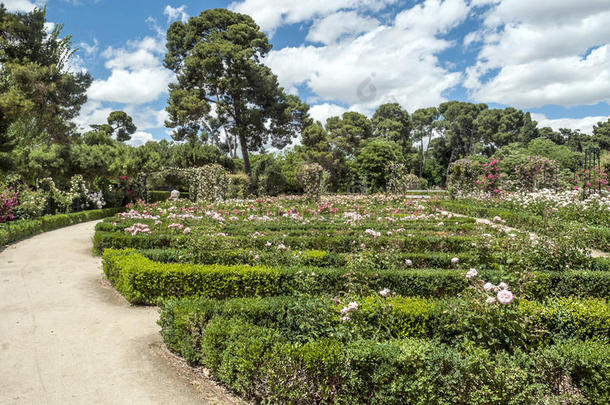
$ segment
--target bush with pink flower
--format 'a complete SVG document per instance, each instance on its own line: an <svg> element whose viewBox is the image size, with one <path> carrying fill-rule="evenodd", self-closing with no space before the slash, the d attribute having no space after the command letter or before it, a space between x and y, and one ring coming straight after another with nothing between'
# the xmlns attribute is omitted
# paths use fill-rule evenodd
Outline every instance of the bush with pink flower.
<svg viewBox="0 0 610 405"><path fill-rule="evenodd" d="M470 281L471 285L460 294L460 300L453 304L447 312L455 321L451 326L453 332L464 340L489 349L495 352L505 350L510 352L514 350L527 347L532 338L529 326L530 321L518 308L517 299L507 283L503 282L496 284L480 278L477 270L473 268L464 274L464 277Z"/></svg>

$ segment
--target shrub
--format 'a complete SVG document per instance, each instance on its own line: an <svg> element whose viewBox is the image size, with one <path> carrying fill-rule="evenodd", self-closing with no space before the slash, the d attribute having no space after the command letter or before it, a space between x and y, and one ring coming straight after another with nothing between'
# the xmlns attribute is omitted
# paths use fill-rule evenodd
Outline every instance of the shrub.
<svg viewBox="0 0 610 405"><path fill-rule="evenodd" d="M322 193L322 177L324 170L322 166L316 163L302 165L297 175L297 179L303 188L307 199L315 201L319 201Z"/></svg>
<svg viewBox="0 0 610 405"><path fill-rule="evenodd" d="M156 190L150 190L152 191L148 191L148 196L150 204L151 203L160 202L168 200L170 197L170 191Z"/></svg>
<svg viewBox="0 0 610 405"><path fill-rule="evenodd" d="M387 188L388 192L396 194L406 194L407 191L416 189L420 183L420 179L415 175L409 173L406 165L402 163L391 162L388 166L387 170L388 174L388 181Z"/></svg>
<svg viewBox="0 0 610 405"><path fill-rule="evenodd" d="M147 304L156 304L159 299L190 296L199 296L215 298L266 296L299 293L321 294L333 291L337 293L350 291L355 288L366 292L389 288L398 294L409 296L441 297L455 294L467 287L467 282L461 273L454 270L389 270L353 272L345 269L323 268L280 268L260 266L232 266L155 263L132 251L119 251L107 249L103 257L105 274L118 290L132 303ZM583 278L578 271L557 273L535 273L544 289L537 284L528 293L532 296L550 295L563 296L588 294L599 297L607 297L610 290L610 275L605 272L589 272ZM491 282L498 283L503 279L498 271L481 271L481 275ZM354 275L359 280L356 287L353 282Z"/></svg>
<svg viewBox="0 0 610 405"><path fill-rule="evenodd" d="M481 171L481 165L479 162L469 159L461 159L452 163L449 168L449 174L447 182L449 189L456 192L467 192L475 190L477 186L477 181Z"/></svg>
<svg viewBox="0 0 610 405"><path fill-rule="evenodd" d="M15 242L40 233L67 226L83 222L92 221L117 214L117 209L103 209L101 210L82 211L82 212L41 217L36 219L30 220L15 221L8 226L0 227L0 246Z"/></svg>
<svg viewBox="0 0 610 405"><path fill-rule="evenodd" d="M243 199L247 198L249 194L250 180L248 176L244 173L235 174L229 175L229 183L228 198L234 198Z"/></svg>
<svg viewBox="0 0 610 405"><path fill-rule="evenodd" d="M222 200L226 198L229 187L229 174L223 167L217 164L213 164L187 170L189 179L191 199L192 197L197 201L204 201L213 202Z"/></svg>
<svg viewBox="0 0 610 405"><path fill-rule="evenodd" d="M559 400L585 400L593 404L606 404L609 394L604 382L610 378L609 349L607 345L591 342L571 341L528 353L517 351L511 355L501 353L494 355L481 348L467 348L463 351L430 340L408 339L381 341L356 339L347 343L330 337L303 342L294 342L277 334L273 329L259 326L244 320L214 317L206 325L199 348L189 348L193 354L188 357L194 363L204 364L212 370L218 378L238 393L248 398L275 403L359 403L412 404L447 403L490 404L555 402ZM168 329L162 322L162 334ZM173 351L180 348L169 346Z"/></svg>

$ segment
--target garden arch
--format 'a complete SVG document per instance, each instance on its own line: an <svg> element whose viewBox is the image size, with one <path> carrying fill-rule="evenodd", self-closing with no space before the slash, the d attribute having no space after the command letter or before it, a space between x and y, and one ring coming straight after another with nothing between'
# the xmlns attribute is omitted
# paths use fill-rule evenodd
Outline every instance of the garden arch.
<svg viewBox="0 0 610 405"><path fill-rule="evenodd" d="M161 176L165 178L171 175L182 179L188 184L189 190L189 196L192 201L208 201L212 202L226 199L230 183L229 174L223 167L217 164L193 168L166 168L155 172L141 173L137 176L136 183L136 192L138 197L150 203L150 194L148 184L149 179L153 176Z"/></svg>

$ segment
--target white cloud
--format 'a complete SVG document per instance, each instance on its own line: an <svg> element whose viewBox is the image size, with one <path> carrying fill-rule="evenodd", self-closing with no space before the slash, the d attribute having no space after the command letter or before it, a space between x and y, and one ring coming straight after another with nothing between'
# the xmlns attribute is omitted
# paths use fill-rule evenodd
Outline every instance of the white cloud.
<svg viewBox="0 0 610 405"><path fill-rule="evenodd" d="M520 107L532 107L553 104L571 105L580 104L593 104L610 99L609 77L610 73L608 49L610 45L610 2L606 0L583 0L576 3L572 0L557 0L550 2L523 0L503 0L487 13L482 30L469 34L464 41L465 45L478 42L482 45L476 64L467 69L467 78L464 85L471 90L473 98L477 101L510 104Z"/></svg>
<svg viewBox="0 0 610 405"><path fill-rule="evenodd" d="M349 111L345 108L334 104L324 103L312 106L309 111L310 116L313 120L321 122L323 124L325 124L327 119L334 116L341 116L344 112Z"/></svg>
<svg viewBox="0 0 610 405"><path fill-rule="evenodd" d="M463 0L428 0L423 4L403 11L397 15L393 25L377 27L353 39L318 47L314 46L289 47L270 52L266 62L278 76L282 86L289 88L304 84L317 95L316 102L339 102L350 105L353 110L366 112L386 101L398 102L409 110L437 104L445 100L441 93L458 84L462 73L448 71L441 66L436 55L451 46L451 42L438 37L466 19L468 8Z"/></svg>
<svg viewBox="0 0 610 405"><path fill-rule="evenodd" d="M322 19L315 22L309 32L306 39L312 42L320 42L326 44L332 43L346 35L356 35L373 29L379 26L379 21L371 17L363 17L354 11L341 11L327 16Z"/></svg>
<svg viewBox="0 0 610 405"><path fill-rule="evenodd" d="M44 25L44 30L46 34L50 34L55 28L56 24L52 22L45 22Z"/></svg>
<svg viewBox="0 0 610 405"><path fill-rule="evenodd" d="M169 5L167 5L162 13L167 16L167 21L168 23L175 20L179 20L184 23L188 21L189 16L185 11L187 6L185 5L175 8Z"/></svg>
<svg viewBox="0 0 610 405"><path fill-rule="evenodd" d="M557 130L561 128L566 128L574 130L580 130L582 133L591 134L593 126L600 122L604 122L608 120L610 116L592 116L581 118L571 118L549 119L543 114L532 114L532 118L538 122L538 128L546 127L550 127L554 130Z"/></svg>
<svg viewBox="0 0 610 405"><path fill-rule="evenodd" d="M95 80L89 89L88 94L90 100L136 104L140 104L154 101L167 92L168 83L174 77L173 73L162 66L161 58L164 51L163 43L158 38L146 37L137 41L129 41L124 48L116 49L109 47L101 55L106 58L105 67L111 70L110 76L106 79Z"/></svg>
<svg viewBox="0 0 610 405"><path fill-rule="evenodd" d="M89 130L90 125L105 123L109 114L113 111L118 110L123 110L133 118L134 123L139 130L148 130L164 127L164 122L168 117L167 113L164 109L158 110L150 106L134 105L128 105L122 108L115 105L111 106L98 101L88 101L81 109L79 117L75 121L79 128L83 131Z"/></svg>
<svg viewBox="0 0 610 405"><path fill-rule="evenodd" d="M98 41L95 37L93 40L93 44L90 44L86 42L80 42L79 45L79 49L83 50L85 54L85 55L90 56L96 55L99 49L99 45Z"/></svg>
<svg viewBox="0 0 610 405"><path fill-rule="evenodd" d="M476 90L473 95L476 100L487 102L499 102L523 108L534 107L552 104L571 105L594 104L598 102L610 102L610 45L606 45L593 50L586 58L574 56L533 61L529 63L504 66L498 74Z"/></svg>
<svg viewBox="0 0 610 405"><path fill-rule="evenodd" d="M146 132L140 131L138 131L131 135L131 139L130 140L126 142L126 144L137 147L146 144L147 142L156 141L152 134Z"/></svg>
<svg viewBox="0 0 610 405"><path fill-rule="evenodd" d="M105 123L108 116L114 110L108 107L104 107L101 102L95 101L87 101L81 108L79 116L75 120L76 124L82 131L86 131L90 129L90 125Z"/></svg>
<svg viewBox="0 0 610 405"><path fill-rule="evenodd" d="M244 0L234 2L229 5L229 9L238 12L251 15L257 23L264 31L273 32L280 26L284 24L293 24L319 17L323 17L339 10L353 9L378 11L383 9L389 5L397 2L397 0L309 0L305 1L301 0Z"/></svg>
<svg viewBox="0 0 610 405"><path fill-rule="evenodd" d="M168 114L163 107L163 109L158 110L149 106L128 105L123 110L131 116L133 117L134 123L138 129L144 130L165 127L164 123L168 118Z"/></svg>
<svg viewBox="0 0 610 405"><path fill-rule="evenodd" d="M95 80L89 89L88 93L88 97L92 100L125 103L135 103L137 104L151 102L156 100L163 94L167 92L167 86L173 74L162 69L154 68L146 68L134 71L119 69L113 70L110 77L104 80Z"/></svg>
<svg viewBox="0 0 610 405"><path fill-rule="evenodd" d="M44 6L45 1L41 0L32 1L24 0L3 0L2 2L5 6L9 12L27 12L31 11L35 8Z"/></svg>

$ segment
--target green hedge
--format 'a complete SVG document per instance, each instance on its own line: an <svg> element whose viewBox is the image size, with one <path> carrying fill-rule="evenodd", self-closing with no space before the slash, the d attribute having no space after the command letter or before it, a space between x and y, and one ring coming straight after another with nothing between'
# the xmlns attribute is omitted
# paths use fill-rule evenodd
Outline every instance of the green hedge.
<svg viewBox="0 0 610 405"><path fill-rule="evenodd" d="M342 322L340 312L341 305L335 304L329 298L272 297L268 298L249 298L222 300L195 298L167 301L161 305L160 323L164 340L171 349L182 354L192 362L200 361L195 357L200 348L199 337L205 333L206 326L214 317L237 318L257 326L273 329L279 336L292 342L304 342L324 338L334 338L346 342L361 338L372 339L380 341L399 338L433 338L448 344L459 342L462 337L451 327L456 321L454 313L446 310L451 306L460 304L458 299L433 300L423 298L401 297L383 299L379 297L368 297L357 299L360 305L357 311L351 314L350 322ZM517 310L531 322L527 328L529 348L544 345L570 338L576 338L584 340L594 339L608 343L610 336L610 308L606 300L594 299L554 298L541 303L520 299Z"/></svg>
<svg viewBox="0 0 610 405"><path fill-rule="evenodd" d="M260 265L303 266L328 267L342 267L347 265L349 259L353 254L330 252L323 250L287 251L265 251L253 249L230 249L207 251L193 251L186 249L170 249L142 249L137 252L154 261L169 263L175 263L186 262L198 264L218 264L227 265L250 264L254 262ZM356 254L363 259L370 257L370 268L378 269L399 268L405 268L404 262L406 258L412 261L412 268L438 268L449 267L453 257L459 257L461 265L468 266L482 263L471 253L448 253L436 252L414 253L405 252L397 253L381 253L370 251L366 251Z"/></svg>
<svg viewBox="0 0 610 405"><path fill-rule="evenodd" d="M0 230L0 246L10 244L37 234L63 227L72 225L84 222L96 220L115 215L120 210L113 208L108 209L84 211L66 214L61 214L43 217L31 220L23 220L12 222L9 224L3 224Z"/></svg>
<svg viewBox="0 0 610 405"><path fill-rule="evenodd" d="M500 216L509 226L517 228L523 228L535 232L539 232L547 229L548 221L542 217L528 212L516 211L498 208L492 208L465 202L452 200L442 200L437 202L437 205L443 209L456 213L476 217L491 218L495 216ZM606 251L610 251L610 229L606 227L586 225L587 231L592 240L594 247ZM570 221L558 221L561 227L567 227L572 226Z"/></svg>
<svg viewBox="0 0 610 405"><path fill-rule="evenodd" d="M468 284L461 271L428 269L363 271L352 274L343 268L288 268L257 266L233 266L156 263L131 250L105 250L103 258L105 275L130 302L140 304L155 304L161 299L190 296L201 296L211 298L225 298L292 294L296 292L319 294L337 293L351 289L374 290L389 288L396 293L405 296L441 297L455 294L463 290ZM571 296L609 297L610 293L610 273L595 271L571 271L567 272L538 272L530 294L537 296ZM502 281L502 274L497 271L481 271L481 277L495 283Z"/></svg>
<svg viewBox="0 0 610 405"><path fill-rule="evenodd" d="M160 202L168 200L170 197L171 192L169 191L155 190L150 190L152 191L148 191L148 196L150 203Z"/></svg>
<svg viewBox="0 0 610 405"><path fill-rule="evenodd" d="M362 263L362 267L375 270L388 269L407 269L404 260L408 259L412 261L411 269L426 268L449 268L452 257L458 257L462 267L483 267L496 268L500 263L491 255L477 255L473 252L457 253L429 252L377 252L369 250L356 253L339 253L322 250L288 251L268 251L253 249L228 249L208 251L204 250L178 249L171 248L157 249L139 249L138 253L154 261L168 263L220 264L225 265L254 264L269 266L305 266L328 267L343 267L347 265L350 259L357 259ZM595 271L610 271L610 258L588 258L584 269Z"/></svg>
<svg viewBox="0 0 610 405"><path fill-rule="evenodd" d="M369 249L392 248L408 251L414 251L461 252L471 250L472 244L477 242L479 238L467 236L438 236L434 235L424 236L416 235L412 237L385 237L357 240L351 235L328 236L324 235L315 236L310 235L294 237L265 237L253 238L249 236L236 237L232 236L221 237L206 235L197 235L196 243L192 247L193 249L211 251L218 250L251 248L273 250L281 243L293 250L325 250L339 253L354 252L362 250L359 243L364 242ZM129 248L138 249L147 249L168 247L175 248L185 247L187 238L175 233L162 233L142 234L134 236L124 232L113 232L97 231L94 240L94 250L100 253L105 249ZM272 243L271 247L264 246L268 242Z"/></svg>
<svg viewBox="0 0 610 405"><path fill-rule="evenodd" d="M246 398L271 403L317 404L322 403L352 404L518 404L558 403L562 401L607 404L610 398L607 382L610 378L610 346L598 342L584 341L569 341L528 353L521 352L492 354L485 350L473 348L465 351L429 340L405 339L380 342L375 340L357 340L346 342L331 338L323 338L303 343L287 341L272 329L261 327L237 318L213 318L206 326L204 333L196 338L201 344L193 353L188 353L166 341L172 350L211 369L216 377L230 388Z"/></svg>
<svg viewBox="0 0 610 405"><path fill-rule="evenodd" d="M175 248L185 247L186 238L182 235L170 234L142 234L134 236L125 232L121 233L117 232L105 232L97 231L94 236L93 241L93 251L99 254L103 253L105 249L120 249L124 248L147 249L171 247Z"/></svg>

